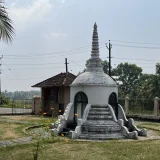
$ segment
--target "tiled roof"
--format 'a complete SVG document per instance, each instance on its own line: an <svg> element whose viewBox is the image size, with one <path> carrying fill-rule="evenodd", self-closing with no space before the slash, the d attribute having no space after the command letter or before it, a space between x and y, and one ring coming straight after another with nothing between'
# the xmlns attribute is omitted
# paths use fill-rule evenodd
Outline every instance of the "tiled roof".
<svg viewBox="0 0 160 160"><path fill-rule="evenodd" d="M76 77L74 74L68 72L67 76L66 73L61 73L57 75L43 81L32 86L33 87L46 87L59 86L63 86L61 85L66 86L68 86L73 82Z"/></svg>

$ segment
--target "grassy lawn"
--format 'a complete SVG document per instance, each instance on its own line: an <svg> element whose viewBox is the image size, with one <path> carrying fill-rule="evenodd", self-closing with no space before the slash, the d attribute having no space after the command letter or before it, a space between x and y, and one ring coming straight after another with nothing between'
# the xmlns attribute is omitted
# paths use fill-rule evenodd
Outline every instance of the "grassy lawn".
<svg viewBox="0 0 160 160"><path fill-rule="evenodd" d="M18 124L10 123L10 124L8 123L0 122L0 140L6 140L10 139L19 138L25 135L23 134L22 129L24 126L23 124Z"/></svg>
<svg viewBox="0 0 160 160"><path fill-rule="evenodd" d="M97 142L77 142L69 141L67 144L64 140L64 142L49 143L45 143L41 144L41 148L39 152L39 160L60 160L64 159L69 160L106 160L139 160L143 159L148 160L158 160L160 156L160 140L154 141L155 140L151 141L127 141L121 142L117 141L103 142L101 143ZM28 160L33 159L33 148L34 150L33 144L29 144L29 145L18 146L3 148L1 148L0 156L1 158L0 159L11 160L21 160L22 158L22 153L23 155L23 160Z"/></svg>
<svg viewBox="0 0 160 160"><path fill-rule="evenodd" d="M49 125L50 123L55 121L55 119L50 118L46 118L42 116L41 117L37 116L1 116L0 119L0 141L3 140L7 140L11 139L18 138L26 136L22 130L27 127L32 126L36 124L37 125L43 124L45 125ZM19 122L29 122L25 124Z"/></svg>
<svg viewBox="0 0 160 160"><path fill-rule="evenodd" d="M160 136L160 123L146 122L141 122L136 125L136 126L140 128L145 128L149 130L154 130L157 134L158 135Z"/></svg>
<svg viewBox="0 0 160 160"><path fill-rule="evenodd" d="M0 116L0 120L5 120L3 119L7 120L22 121L28 122L32 124L36 124L35 123L39 124L50 123L55 122L56 119L54 117L53 119L50 117L39 116L29 115L24 115L20 116Z"/></svg>
<svg viewBox="0 0 160 160"><path fill-rule="evenodd" d="M38 160L64 160L62 159L69 160L107 160L139 160L143 159L148 160L160 160L160 140L147 140L143 141L133 140L112 140L104 142L83 142L70 140L66 143L66 137L54 137L48 139L44 141L40 141L40 145L39 154ZM0 118L0 119L22 121L26 122L27 120L30 124L24 124L1 122L0 125L0 138L3 139L6 137L8 137L7 134L10 135L10 138L15 138L19 137L24 136L22 132L23 127L27 127L25 126L35 124L35 122L39 124L43 123L48 125L52 120L51 118L47 118L35 116L4 116ZM35 141L29 144L13 146L11 147L0 148L0 160L21 160L23 155L23 160L33 160L33 151L35 148L36 139ZM160 136L160 123L142 122L137 122L138 127L144 127L155 130ZM9 132L11 130L12 134Z"/></svg>

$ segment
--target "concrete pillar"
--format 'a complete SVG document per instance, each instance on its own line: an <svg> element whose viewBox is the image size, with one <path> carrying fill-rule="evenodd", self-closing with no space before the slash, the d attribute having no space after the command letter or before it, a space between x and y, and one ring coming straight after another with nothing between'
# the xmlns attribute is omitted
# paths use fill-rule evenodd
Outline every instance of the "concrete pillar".
<svg viewBox="0 0 160 160"><path fill-rule="evenodd" d="M124 109L126 114L130 113L129 112L129 97L127 95L125 98L125 104Z"/></svg>
<svg viewBox="0 0 160 160"><path fill-rule="evenodd" d="M159 116L159 108L160 110L159 105L159 99L160 98L156 97L154 99L154 116Z"/></svg>
<svg viewBox="0 0 160 160"><path fill-rule="evenodd" d="M39 114L39 110L42 108L40 108L41 102L41 98L38 96L34 96L33 99L32 109L32 113L37 114Z"/></svg>

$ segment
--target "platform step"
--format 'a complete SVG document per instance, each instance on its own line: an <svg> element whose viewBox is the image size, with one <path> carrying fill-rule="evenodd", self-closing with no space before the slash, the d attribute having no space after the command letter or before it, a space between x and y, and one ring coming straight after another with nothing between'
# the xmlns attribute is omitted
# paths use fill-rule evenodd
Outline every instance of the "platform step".
<svg viewBox="0 0 160 160"><path fill-rule="evenodd" d="M81 130L83 134L85 131L85 133L89 132L87 133L91 132L96 134L101 133L106 134L104 133L108 133L121 132L121 127L119 126L90 126L86 125L84 126L85 125L81 126Z"/></svg>
<svg viewBox="0 0 160 160"><path fill-rule="evenodd" d="M88 118L99 119L111 119L114 118L110 115L90 115L89 113Z"/></svg>
<svg viewBox="0 0 160 160"><path fill-rule="evenodd" d="M91 110L91 112L95 111L96 112L105 112L109 111L109 108L90 108L89 113Z"/></svg>
<svg viewBox="0 0 160 160"><path fill-rule="evenodd" d="M81 139L85 139L98 140L104 140L111 139L115 139L126 138L121 134L123 133L114 133L110 134L82 134L78 137Z"/></svg>
<svg viewBox="0 0 160 160"><path fill-rule="evenodd" d="M114 118L111 116L88 116L87 119L88 120L98 121L99 120L112 120Z"/></svg>
<svg viewBox="0 0 160 160"><path fill-rule="evenodd" d="M91 108L108 108L108 106L102 106L94 105L96 106L92 105Z"/></svg>
<svg viewBox="0 0 160 160"><path fill-rule="evenodd" d="M108 121L104 120L100 120L96 121L95 119L95 121L91 120L87 120L83 125L95 125L93 126L102 125L119 125L117 123L112 120L106 120Z"/></svg>
<svg viewBox="0 0 160 160"><path fill-rule="evenodd" d="M110 112L108 111L89 111L89 115L110 115Z"/></svg>

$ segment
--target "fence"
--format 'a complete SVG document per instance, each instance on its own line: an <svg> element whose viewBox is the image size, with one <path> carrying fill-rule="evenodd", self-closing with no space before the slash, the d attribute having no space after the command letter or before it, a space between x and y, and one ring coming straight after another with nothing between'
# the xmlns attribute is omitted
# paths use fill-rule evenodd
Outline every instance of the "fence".
<svg viewBox="0 0 160 160"><path fill-rule="evenodd" d="M157 97L153 100L151 99L145 100L147 99L130 99L127 97L124 99L119 99L118 102L124 109L127 115L153 115L158 116L159 114L159 107L160 109L159 103L159 99Z"/></svg>
<svg viewBox="0 0 160 160"><path fill-rule="evenodd" d="M6 104L1 105L0 108L0 114L28 114L32 113L32 104L33 100L31 99L9 99L6 103Z"/></svg>
<svg viewBox="0 0 160 160"><path fill-rule="evenodd" d="M139 114L144 115L142 114L147 115L153 115L154 113L154 101L152 100L143 100L138 99L134 100L129 100L129 114Z"/></svg>

